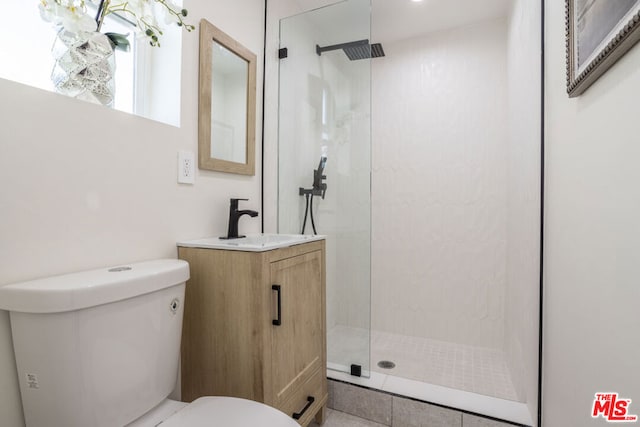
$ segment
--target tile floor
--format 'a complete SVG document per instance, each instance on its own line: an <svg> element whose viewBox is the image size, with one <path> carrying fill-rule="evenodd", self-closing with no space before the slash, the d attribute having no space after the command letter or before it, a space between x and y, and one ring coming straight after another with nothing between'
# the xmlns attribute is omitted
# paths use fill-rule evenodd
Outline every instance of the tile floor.
<svg viewBox="0 0 640 427"><path fill-rule="evenodd" d="M385 427L384 425L348 414L330 409L327 409L327 414L325 422L322 427ZM319 427L319 425L313 422L308 427Z"/></svg>
<svg viewBox="0 0 640 427"><path fill-rule="evenodd" d="M333 427L342 420L362 423L355 425L372 426L411 427L500 427L529 426L533 424L528 416L524 418L518 417L512 419L513 414L503 413L486 414L497 419L487 418L448 407L404 397L399 395L365 388L351 384L333 380L329 380L328 385L329 398L327 404L328 408L333 409L332 422L328 427ZM512 422L498 421L506 415ZM507 401L490 397L484 397L484 399L495 400ZM344 413L360 419L344 417ZM458 392L478 396L476 393Z"/></svg>
<svg viewBox="0 0 640 427"><path fill-rule="evenodd" d="M325 422L321 427L386 427L390 426L397 427L421 427L425 426L434 427L514 427L513 425L466 414L451 414L447 417L429 416L425 418L420 416L420 410L415 409L396 414L392 424L382 424L332 409L327 409L327 414ZM307 427L320 427L317 423L313 422ZM409 402L410 406L414 402Z"/></svg>
<svg viewBox="0 0 640 427"><path fill-rule="evenodd" d="M422 338L405 336L376 331L371 331L371 370L377 372L476 393L508 400L517 400L517 396L511 381L503 352L499 350L465 345ZM368 331L361 329L342 326L336 326L328 332L328 361L346 365L349 358L362 352L368 338ZM392 369L381 369L376 364L383 359L394 362L396 366ZM362 359L366 355L358 355Z"/></svg>

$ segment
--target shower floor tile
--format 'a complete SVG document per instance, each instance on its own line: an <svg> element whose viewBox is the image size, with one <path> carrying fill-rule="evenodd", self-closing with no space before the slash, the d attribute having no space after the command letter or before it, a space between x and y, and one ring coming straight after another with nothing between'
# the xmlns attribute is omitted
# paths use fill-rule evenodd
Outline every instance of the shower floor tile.
<svg viewBox="0 0 640 427"><path fill-rule="evenodd" d="M457 389L508 400L518 400L509 373L503 352L499 350L459 344L423 338L398 335L379 331L371 331L371 371ZM348 365L345 361L354 356L354 351L360 351L368 336L368 331L339 325L331 329L328 334L328 361ZM393 369L382 369L377 366L378 361L390 361L396 364Z"/></svg>

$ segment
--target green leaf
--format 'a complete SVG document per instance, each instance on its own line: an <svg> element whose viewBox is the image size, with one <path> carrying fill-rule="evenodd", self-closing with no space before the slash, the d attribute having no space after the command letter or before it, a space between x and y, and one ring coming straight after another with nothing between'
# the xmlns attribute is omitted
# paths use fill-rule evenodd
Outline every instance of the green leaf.
<svg viewBox="0 0 640 427"><path fill-rule="evenodd" d="M128 40L127 35L116 33L111 33L104 33L109 39L111 44L114 49L118 49L122 51L128 52L130 48L130 44Z"/></svg>

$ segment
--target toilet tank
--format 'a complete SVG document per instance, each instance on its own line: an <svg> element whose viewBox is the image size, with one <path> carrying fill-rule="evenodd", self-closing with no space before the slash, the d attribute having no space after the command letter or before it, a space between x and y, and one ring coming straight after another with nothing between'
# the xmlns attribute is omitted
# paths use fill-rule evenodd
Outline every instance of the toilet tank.
<svg viewBox="0 0 640 427"><path fill-rule="evenodd" d="M185 283L189 277L188 263L180 260L157 260L101 269L24 282L0 287L0 309L9 310L20 388L27 427L107 427L124 426L159 404L171 393L176 384L179 360Z"/></svg>

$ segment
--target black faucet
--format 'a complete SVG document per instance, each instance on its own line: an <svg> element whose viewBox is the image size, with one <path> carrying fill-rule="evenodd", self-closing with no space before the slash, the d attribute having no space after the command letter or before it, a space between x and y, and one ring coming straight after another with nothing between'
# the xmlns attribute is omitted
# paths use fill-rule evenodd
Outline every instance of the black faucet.
<svg viewBox="0 0 640 427"><path fill-rule="evenodd" d="M238 201L248 201L248 199L241 199L232 198L230 201L229 219L228 226L228 235L225 237L221 237L221 239L233 239L246 237L244 235L238 236L238 223L241 216L246 214L252 217L258 216L258 212L251 210L238 210Z"/></svg>

